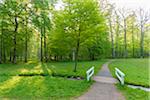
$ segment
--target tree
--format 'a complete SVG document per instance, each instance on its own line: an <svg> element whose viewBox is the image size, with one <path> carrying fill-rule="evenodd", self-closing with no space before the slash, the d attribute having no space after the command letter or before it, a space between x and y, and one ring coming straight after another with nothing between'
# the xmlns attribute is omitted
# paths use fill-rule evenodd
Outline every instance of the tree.
<svg viewBox="0 0 150 100"><path fill-rule="evenodd" d="M111 44L112 54L112 58L115 58L115 52L114 39L113 27L112 23L113 23L112 19L113 15L113 7L111 6L110 8L108 20L109 25L109 29L111 40Z"/></svg>
<svg viewBox="0 0 150 100"><path fill-rule="evenodd" d="M53 1L46 0L40 1L42 0L33 0L33 2L32 2L34 6L35 10L35 16L33 18L34 25L40 30L41 45L40 49L41 47L41 61L43 61L43 37L44 39L44 57L45 61L49 60L47 58L47 38L46 40L47 34L46 34L48 29L49 31L51 28L51 23L50 16L48 16L52 13L50 12L49 12L55 0L54 1L52 0Z"/></svg>
<svg viewBox="0 0 150 100"><path fill-rule="evenodd" d="M137 25L136 18L137 18L135 13L133 10L132 13L128 16L127 20L127 24L128 30L127 29L128 35L128 41L132 41L131 42L129 45L131 57L135 57L135 40L136 34L135 33L139 31L137 31L138 27Z"/></svg>
<svg viewBox="0 0 150 100"><path fill-rule="evenodd" d="M140 40L140 57L143 58L144 58L144 39L145 29L145 25L148 21L150 17L149 18L148 12L143 12L145 11L141 9L139 10L139 14L140 20L139 18L140 22L139 24L140 26L140 35L141 33Z"/></svg>
<svg viewBox="0 0 150 100"><path fill-rule="evenodd" d="M127 15L124 9L123 8L121 12L121 10L119 11L121 15L123 20L123 24L124 36L124 57L126 58L128 56L127 45L127 28L126 17Z"/></svg>
<svg viewBox="0 0 150 100"><path fill-rule="evenodd" d="M59 26L62 26L59 32L61 32L61 34L65 34L66 38L64 39L68 39L71 41L69 45L70 45L73 51L74 48L75 52L75 59L74 72L78 71L77 70L77 64L78 60L79 52L81 48L81 46L85 46L90 41L94 40L94 39L96 35L94 34L102 34L99 32L101 32L105 25L105 21L104 16L102 16L99 10L98 2L95 0L96 1L90 0L81 0L83 1L75 0L73 1L67 0L65 2L66 6L67 5L64 10L60 11L61 14L59 14L59 22L54 23ZM92 43L91 41L90 43Z"/></svg>

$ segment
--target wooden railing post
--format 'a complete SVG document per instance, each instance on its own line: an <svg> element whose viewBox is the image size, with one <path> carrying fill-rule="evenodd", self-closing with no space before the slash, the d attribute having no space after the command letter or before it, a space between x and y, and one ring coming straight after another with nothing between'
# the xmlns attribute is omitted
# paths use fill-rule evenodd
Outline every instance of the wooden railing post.
<svg viewBox="0 0 150 100"><path fill-rule="evenodd" d="M94 66L92 67L86 72L87 76L87 81L89 81L91 77L94 73Z"/></svg>

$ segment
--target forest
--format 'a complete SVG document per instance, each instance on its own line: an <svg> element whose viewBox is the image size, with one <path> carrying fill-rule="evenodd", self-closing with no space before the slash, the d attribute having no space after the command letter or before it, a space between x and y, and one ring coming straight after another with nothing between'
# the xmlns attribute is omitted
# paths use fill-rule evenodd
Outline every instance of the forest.
<svg viewBox="0 0 150 100"><path fill-rule="evenodd" d="M149 57L150 34L147 34L150 32L149 13L140 8L135 11L128 10L122 9L116 9L114 5L108 3L107 1L103 0L100 2L96 0L63 0L62 7L57 7L59 0L1 0L0 5L0 63L9 63L26 62L30 60L37 60L42 62L55 61L72 61L72 60L76 62L80 60L94 60L104 58L140 58Z"/></svg>
<svg viewBox="0 0 150 100"><path fill-rule="evenodd" d="M0 0L0 100L10 99L17 100L94 100L116 100L150 100L150 58L150 9L146 11L146 0ZM139 7L135 9L128 9L124 7L130 6L135 7L137 2L144 7ZM122 1L119 8L117 4ZM117 1L112 4L111 1Z"/></svg>

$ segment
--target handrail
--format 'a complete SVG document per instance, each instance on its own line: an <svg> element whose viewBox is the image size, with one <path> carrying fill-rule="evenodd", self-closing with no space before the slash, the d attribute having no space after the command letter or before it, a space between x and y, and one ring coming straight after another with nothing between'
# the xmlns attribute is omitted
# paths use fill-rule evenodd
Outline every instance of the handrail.
<svg viewBox="0 0 150 100"><path fill-rule="evenodd" d="M92 67L88 70L86 71L87 77L87 81L89 81L91 77L94 73L94 66Z"/></svg>
<svg viewBox="0 0 150 100"><path fill-rule="evenodd" d="M121 83L121 85L124 85L124 80L125 74L117 68L115 68L115 73L117 77Z"/></svg>

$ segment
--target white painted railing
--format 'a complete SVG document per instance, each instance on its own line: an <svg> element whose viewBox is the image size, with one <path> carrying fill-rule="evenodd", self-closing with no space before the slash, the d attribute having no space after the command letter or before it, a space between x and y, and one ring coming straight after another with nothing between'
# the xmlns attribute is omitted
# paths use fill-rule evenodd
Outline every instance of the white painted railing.
<svg viewBox="0 0 150 100"><path fill-rule="evenodd" d="M124 80L125 74L117 68L115 68L115 73L117 77L121 83L121 85L124 85Z"/></svg>
<svg viewBox="0 0 150 100"><path fill-rule="evenodd" d="M87 81L89 81L91 77L94 73L94 66L92 67L86 72L87 76Z"/></svg>

